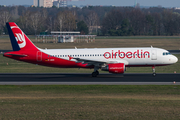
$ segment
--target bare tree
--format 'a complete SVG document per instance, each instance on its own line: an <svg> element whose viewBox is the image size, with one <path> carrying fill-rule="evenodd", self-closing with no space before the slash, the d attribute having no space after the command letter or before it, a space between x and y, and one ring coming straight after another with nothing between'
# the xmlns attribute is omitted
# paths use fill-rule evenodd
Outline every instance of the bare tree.
<svg viewBox="0 0 180 120"><path fill-rule="evenodd" d="M0 35L2 31L2 23L1 12L0 13Z"/></svg>
<svg viewBox="0 0 180 120"><path fill-rule="evenodd" d="M20 23L20 27L23 29L24 29L25 32L29 30L30 29L29 26L31 22L30 20L30 16L31 12L30 11L26 11L25 13L24 11L22 15L19 19Z"/></svg>
<svg viewBox="0 0 180 120"><path fill-rule="evenodd" d="M46 24L48 15L47 10L48 9L43 9L41 12L41 29L48 28L48 25Z"/></svg>
<svg viewBox="0 0 180 120"><path fill-rule="evenodd" d="M76 24L75 17L70 11L66 11L64 12L59 12L56 19L56 24L58 28L60 31L65 30L69 31L72 30L76 29Z"/></svg>
<svg viewBox="0 0 180 120"><path fill-rule="evenodd" d="M51 31L53 30L53 17L49 16L47 20L47 29Z"/></svg>
<svg viewBox="0 0 180 120"><path fill-rule="evenodd" d="M73 12L67 11L63 14L65 14L64 29L68 31L72 31L72 30L76 29L76 25L75 16L71 13Z"/></svg>
<svg viewBox="0 0 180 120"><path fill-rule="evenodd" d="M30 16L31 24L31 26L34 30L36 36L37 31L41 24L41 13L39 12L34 12L36 13L32 13Z"/></svg>
<svg viewBox="0 0 180 120"><path fill-rule="evenodd" d="M14 6L13 9L12 11L11 9L11 15L13 19L18 19L19 17L18 10L18 6Z"/></svg>
<svg viewBox="0 0 180 120"><path fill-rule="evenodd" d="M63 30L63 25L65 18L64 12L59 12L56 19L57 28L61 31Z"/></svg>
<svg viewBox="0 0 180 120"><path fill-rule="evenodd" d="M134 35L142 35L146 32L144 32L145 24L145 20L146 22L145 17L145 16L143 12L139 9L135 9L131 11L129 15L131 25L132 25Z"/></svg>
<svg viewBox="0 0 180 120"><path fill-rule="evenodd" d="M10 18L10 13L7 11L2 11L1 14L2 25L5 26L7 24L5 23L9 21L11 17Z"/></svg>
<svg viewBox="0 0 180 120"><path fill-rule="evenodd" d="M1 11L0 14L0 29L3 31L5 27L7 22L9 22L9 21L11 17L10 13L7 11Z"/></svg>
<svg viewBox="0 0 180 120"><path fill-rule="evenodd" d="M119 30L117 29L121 28L121 24L123 19L122 13L120 11L114 10L110 12L105 16L105 17L102 22L102 30L103 34L105 34L109 32L111 30Z"/></svg>
<svg viewBox="0 0 180 120"><path fill-rule="evenodd" d="M42 31L46 29L47 29L48 25L46 24L47 20L47 14L46 10L41 10L43 11L38 12L40 11L33 12L27 11L23 13L23 14L19 19L20 23L19 21L20 26L23 30L29 34L36 34L34 35L38 34L38 32Z"/></svg>
<svg viewBox="0 0 180 120"><path fill-rule="evenodd" d="M86 20L86 22L89 28L89 32L92 33L94 26L96 30L96 34L97 33L97 29L99 20L99 18L96 12L92 11L94 12L90 12L87 17Z"/></svg>

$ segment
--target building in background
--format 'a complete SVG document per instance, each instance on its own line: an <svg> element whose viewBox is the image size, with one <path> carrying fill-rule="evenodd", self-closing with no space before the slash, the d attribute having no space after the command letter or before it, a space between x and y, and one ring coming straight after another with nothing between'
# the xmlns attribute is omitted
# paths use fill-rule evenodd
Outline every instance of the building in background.
<svg viewBox="0 0 180 120"><path fill-rule="evenodd" d="M60 6L60 2L56 0L57 1L54 0L53 2L53 6L56 6L58 9Z"/></svg>
<svg viewBox="0 0 180 120"><path fill-rule="evenodd" d="M53 2L53 6L55 6L59 8L60 7L67 7L67 0L54 0Z"/></svg>
<svg viewBox="0 0 180 120"><path fill-rule="evenodd" d="M52 7L53 5L53 0L34 0L34 6L37 7Z"/></svg>
<svg viewBox="0 0 180 120"><path fill-rule="evenodd" d="M53 5L53 0L44 0L44 7L52 7Z"/></svg>
<svg viewBox="0 0 180 120"><path fill-rule="evenodd" d="M67 3L69 1L85 1L83 0L34 0L34 2L33 6L38 7L47 7L45 8L55 6L59 8L60 7L67 7L68 6ZM71 6L73 6L72 4Z"/></svg>
<svg viewBox="0 0 180 120"><path fill-rule="evenodd" d="M33 4L34 3L33 5L36 7L40 7L45 5L42 4L44 4L44 0L34 0Z"/></svg>
<svg viewBox="0 0 180 120"><path fill-rule="evenodd" d="M73 1L84 1L86 0L53 0L53 6L55 6L59 8L60 7L67 7L71 6L72 7L77 7L73 5L68 5L68 1L70 2Z"/></svg>

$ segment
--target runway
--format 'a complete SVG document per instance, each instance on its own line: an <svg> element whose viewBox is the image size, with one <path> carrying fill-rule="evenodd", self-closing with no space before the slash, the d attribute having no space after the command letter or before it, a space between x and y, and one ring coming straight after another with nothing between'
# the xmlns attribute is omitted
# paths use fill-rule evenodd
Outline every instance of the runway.
<svg viewBox="0 0 180 120"><path fill-rule="evenodd" d="M59 73L55 74L49 74L45 73L43 74L0 74L0 85L180 85L180 74L158 74L154 77L153 78L152 74L137 74L139 73L129 74L120 75L112 74L103 74L97 75L99 76L95 78L91 77L91 74L63 74Z"/></svg>

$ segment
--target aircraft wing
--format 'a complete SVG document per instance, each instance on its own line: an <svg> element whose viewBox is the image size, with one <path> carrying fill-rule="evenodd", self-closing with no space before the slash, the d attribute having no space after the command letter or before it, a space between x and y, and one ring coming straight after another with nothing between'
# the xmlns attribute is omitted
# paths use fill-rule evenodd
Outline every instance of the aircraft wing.
<svg viewBox="0 0 180 120"><path fill-rule="evenodd" d="M128 62L124 60L107 60L103 61L105 60L92 59L88 59L76 58L72 58L74 59L78 62L80 63L87 64L89 64L87 66L95 65L98 66L102 66L104 64L117 63L121 63L128 64Z"/></svg>
<svg viewBox="0 0 180 120"><path fill-rule="evenodd" d="M72 59L74 59L78 62L80 63L87 64L89 64L86 66L97 65L99 66L105 64L107 62L103 61L95 60L88 59L74 58Z"/></svg>

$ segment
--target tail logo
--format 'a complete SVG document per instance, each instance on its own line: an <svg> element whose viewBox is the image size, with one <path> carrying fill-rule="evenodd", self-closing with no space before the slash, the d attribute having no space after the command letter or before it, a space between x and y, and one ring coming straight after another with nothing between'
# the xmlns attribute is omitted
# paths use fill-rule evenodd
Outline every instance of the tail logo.
<svg viewBox="0 0 180 120"><path fill-rule="evenodd" d="M26 42L24 33L18 28L20 27L15 26L11 27L11 28L15 34L14 34L17 42L20 48L22 48L26 46Z"/></svg>

